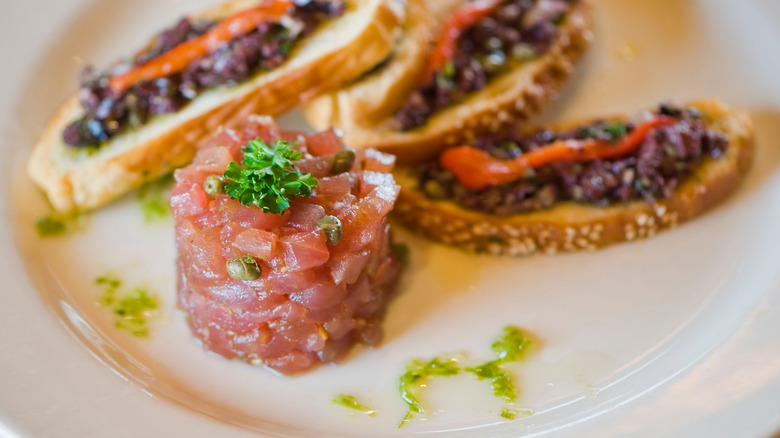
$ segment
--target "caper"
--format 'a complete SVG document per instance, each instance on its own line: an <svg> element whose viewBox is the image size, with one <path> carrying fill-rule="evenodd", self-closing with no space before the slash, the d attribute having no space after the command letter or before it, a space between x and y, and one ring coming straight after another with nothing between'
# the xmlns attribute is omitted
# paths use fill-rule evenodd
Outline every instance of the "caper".
<svg viewBox="0 0 780 438"><path fill-rule="evenodd" d="M533 47L527 44L520 43L515 46L512 50L511 54L513 58L518 61L523 62L529 61L534 59L538 56L536 52Z"/></svg>
<svg viewBox="0 0 780 438"><path fill-rule="evenodd" d="M328 215L324 217L318 222L318 226L325 232L327 243L330 246L338 245L342 239L343 233L341 222L337 217Z"/></svg>
<svg viewBox="0 0 780 438"><path fill-rule="evenodd" d="M445 64L443 69L442 72L446 78L453 78L455 75L456 71L454 62L450 61Z"/></svg>
<svg viewBox="0 0 780 438"><path fill-rule="evenodd" d="M519 148L519 147L518 143L510 139L503 139L505 140L501 140L498 144L498 148L508 152Z"/></svg>
<svg viewBox="0 0 780 438"><path fill-rule="evenodd" d="M349 172L352 168L356 159L356 155L355 150L349 148L345 148L335 154L335 156L330 168L330 175L337 175L342 173Z"/></svg>
<svg viewBox="0 0 780 438"><path fill-rule="evenodd" d="M439 181L431 179L426 181L423 186L423 191L430 199L437 200L447 199L447 191Z"/></svg>
<svg viewBox="0 0 780 438"><path fill-rule="evenodd" d="M497 157L501 159L512 159L523 153L519 145L514 141L510 139L506 139L501 141L497 145L498 150L496 152Z"/></svg>
<svg viewBox="0 0 780 438"><path fill-rule="evenodd" d="M575 185L571 187L571 194L572 198L576 201L583 201L584 199L585 194L584 190L581 186L577 185Z"/></svg>
<svg viewBox="0 0 780 438"><path fill-rule="evenodd" d="M229 259L226 264L228 273L232 278L244 281L253 281L258 279L261 277L262 273L261 269L256 260L251 256L248 255L240 258Z"/></svg>
<svg viewBox="0 0 780 438"><path fill-rule="evenodd" d="M438 87L445 90L455 90L456 85L452 77L445 74L436 74L435 80Z"/></svg>
<svg viewBox="0 0 780 438"><path fill-rule="evenodd" d="M502 48L503 45L502 40L496 37L490 37L486 42L487 49L488 48L494 50L498 50Z"/></svg>
<svg viewBox="0 0 780 438"><path fill-rule="evenodd" d="M486 71L492 73L498 72L506 63L506 56L502 51L496 51L483 58L482 63Z"/></svg>
<svg viewBox="0 0 780 438"><path fill-rule="evenodd" d="M668 156L672 158L676 158L679 156L678 151L673 145L667 142L666 142L664 143L663 144L663 148L665 152Z"/></svg>
<svg viewBox="0 0 780 438"><path fill-rule="evenodd" d="M401 243L395 243L392 247L394 255L396 259L400 264L405 266L409 264L410 254L410 249L408 245Z"/></svg>
<svg viewBox="0 0 780 438"><path fill-rule="evenodd" d="M662 115L666 115L672 117L679 117L681 113L680 109L673 105L668 103L662 103L659 107L659 113Z"/></svg>
<svg viewBox="0 0 780 438"><path fill-rule="evenodd" d="M204 184L204 190L209 196L214 197L224 192L223 181L220 177L213 175L206 177Z"/></svg>
<svg viewBox="0 0 780 438"><path fill-rule="evenodd" d="M696 108L692 107L691 107L686 110L686 111L688 115L689 116L695 119L702 119L703 117L702 113Z"/></svg>

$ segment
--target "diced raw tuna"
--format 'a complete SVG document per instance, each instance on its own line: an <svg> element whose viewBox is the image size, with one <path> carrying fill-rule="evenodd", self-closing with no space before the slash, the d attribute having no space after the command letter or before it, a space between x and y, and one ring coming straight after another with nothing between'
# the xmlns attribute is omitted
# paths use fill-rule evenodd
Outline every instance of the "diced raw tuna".
<svg viewBox="0 0 780 438"><path fill-rule="evenodd" d="M400 270L390 246L390 231L386 217L392 207L399 190L391 175L395 157L373 151L359 151L352 172L329 175L334 155L345 147L334 130L307 137L301 132L284 132L268 117L252 117L242 131L225 130L217 135L213 143L199 151L192 165L176 172L177 184L172 191L171 204L177 221L176 240L179 253L179 305L187 313L192 332L210 350L230 359L239 359L255 365L262 364L283 373L302 372L318 364L339 360L356 343L375 345L381 341L381 318ZM229 162L242 160L242 147L258 137L269 145L280 139L297 143L295 148L303 153L303 159L295 165L319 179L311 197L292 200L291 208L281 215L266 213L254 206L248 207L222 193L214 197L207 195L202 184L209 175L222 175ZM256 280L231 278L226 267L228 259L239 259L251 256L263 272ZM341 243L329 245L326 234L317 223L327 215L334 216L342 223Z"/></svg>
<svg viewBox="0 0 780 438"><path fill-rule="evenodd" d="M330 129L313 135L310 138L311 143L309 146L310 153L316 156L330 155L338 152L344 148L344 145L340 137L336 134L334 130Z"/></svg>
<svg viewBox="0 0 780 438"><path fill-rule="evenodd" d="M277 235L268 231L260 229L250 228L238 235L233 242L233 246L237 249L258 259L265 260L271 259L274 255L279 239Z"/></svg>
<svg viewBox="0 0 780 438"><path fill-rule="evenodd" d="M208 207L209 200L203 188L198 184L184 183L180 183L173 188L171 194L171 207L174 213L178 217L189 217L197 215L206 211Z"/></svg>
<svg viewBox="0 0 780 438"><path fill-rule="evenodd" d="M320 228L309 232L293 234L289 236L282 237L281 241L283 249L283 259L288 270L292 272L306 270L325 264L328 260L330 255L326 242L326 238L324 233Z"/></svg>

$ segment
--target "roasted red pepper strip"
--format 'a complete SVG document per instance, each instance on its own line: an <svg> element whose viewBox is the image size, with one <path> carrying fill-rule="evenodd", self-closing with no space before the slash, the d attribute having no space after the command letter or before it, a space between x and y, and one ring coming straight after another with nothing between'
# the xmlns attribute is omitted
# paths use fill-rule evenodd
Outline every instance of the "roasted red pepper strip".
<svg viewBox="0 0 780 438"><path fill-rule="evenodd" d="M594 139L557 141L522 155L512 160L497 160L484 151L467 146L461 146L448 149L441 154L440 161L443 167L453 173L464 187L474 190L478 190L490 186L502 185L520 179L529 168L537 168L553 162L572 162L614 158L628 154L637 148L652 129L661 126L675 125L676 120L667 116L657 116L652 120L642 123L617 143Z"/></svg>
<svg viewBox="0 0 780 438"><path fill-rule="evenodd" d="M180 44L170 51L142 65L138 66L123 74L109 79L109 86L116 94L121 94L137 83L156 79L180 72L186 68L190 63L199 58L213 52L222 44L251 31L264 22L278 20L287 13L293 4L292 0L268 0L257 6L240 12L226 18L206 33L198 37Z"/></svg>
<svg viewBox="0 0 780 438"><path fill-rule="evenodd" d="M448 61L453 58L456 50L456 44L458 39L464 30L468 28L491 13L504 0L475 0L458 9L444 26L440 33L436 44L430 57L421 83L426 84L432 80L436 72L441 70Z"/></svg>

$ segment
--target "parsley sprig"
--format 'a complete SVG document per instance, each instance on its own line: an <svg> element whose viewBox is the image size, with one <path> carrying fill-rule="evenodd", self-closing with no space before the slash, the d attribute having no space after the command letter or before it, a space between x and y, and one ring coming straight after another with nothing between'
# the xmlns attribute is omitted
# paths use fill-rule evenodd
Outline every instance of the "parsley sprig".
<svg viewBox="0 0 780 438"><path fill-rule="evenodd" d="M292 149L293 144L285 141L277 141L269 146L259 138L250 142L247 147L243 148L244 156L241 164L232 161L228 166L223 175L230 182L225 186L225 190L228 195L247 206L255 205L264 211L276 214L283 214L290 206L290 201L296 197L308 197L317 185L317 179L310 174L302 174L293 162L302 159L302 153Z"/></svg>

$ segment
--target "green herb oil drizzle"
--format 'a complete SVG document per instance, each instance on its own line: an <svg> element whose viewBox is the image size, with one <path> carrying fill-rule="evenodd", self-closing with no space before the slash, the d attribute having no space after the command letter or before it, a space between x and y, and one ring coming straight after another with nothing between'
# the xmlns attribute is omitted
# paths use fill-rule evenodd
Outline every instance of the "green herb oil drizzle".
<svg viewBox="0 0 780 438"><path fill-rule="evenodd" d="M422 414L426 411L415 393L415 388L419 386L425 380L431 377L438 376L451 376L459 374L461 370L459 366L457 358L442 359L437 357L427 362L417 359L411 361L407 364L406 373L400 377L400 391L401 397L407 404L409 408L404 418L398 427L400 428L414 417L415 414Z"/></svg>
<svg viewBox="0 0 780 438"><path fill-rule="evenodd" d="M511 377L502 367L506 364L520 361L534 348L535 344L530 337L519 328L512 326L507 326L503 331L500 337L492 344L491 348L496 355L496 359L476 366L463 368L463 371L473 374L480 380L486 379L490 380L492 389L495 396L503 400L508 406L501 411L501 417L508 419L514 419L519 415L531 415L533 411L526 409L511 409L510 406L519 398L519 392ZM446 377L459 374L461 370L458 358L444 359L437 357L427 362L417 359L410 361L407 365L406 372L400 378L400 395L409 408L399 428L408 422L417 414L424 414L425 410L415 390L427 379L437 376Z"/></svg>
<svg viewBox="0 0 780 438"><path fill-rule="evenodd" d="M84 224L84 217L80 215L61 215L54 213L38 218L35 222L35 227L39 236L43 238L58 237L83 228Z"/></svg>
<svg viewBox="0 0 780 438"><path fill-rule="evenodd" d="M122 280L110 275L105 275L96 279L95 283L103 289L98 301L102 306L111 310L115 318L115 327L128 332L134 336L141 338L147 338L150 332L148 323L157 315L159 307L158 299L143 288L135 288L128 292L121 292Z"/></svg>
<svg viewBox="0 0 780 438"><path fill-rule="evenodd" d="M145 223L153 223L161 220L171 215L169 200L170 191L174 183L174 179L171 173L159 179L149 182L141 186L138 190L137 195L144 217Z"/></svg>
<svg viewBox="0 0 780 438"><path fill-rule="evenodd" d="M494 342L491 347L498 359L473 367L466 368L465 371L472 373L479 379L490 379L491 387L495 396L502 399L508 404L514 403L518 397L518 391L509 374L503 370L503 364L519 361L534 344L529 337L517 327L509 326L503 330L501 337ZM500 416L507 418L509 410L505 409Z"/></svg>
<svg viewBox="0 0 780 438"><path fill-rule="evenodd" d="M533 415L533 410L529 409L516 409L504 408L501 413L500 416L505 419L512 420L516 419L518 415L521 416L528 416Z"/></svg>
<svg viewBox="0 0 780 438"><path fill-rule="evenodd" d="M356 397L351 395L345 394L339 394L333 398L332 402L340 406L360 412L368 416L373 417L376 415L376 411L372 408L358 401Z"/></svg>

